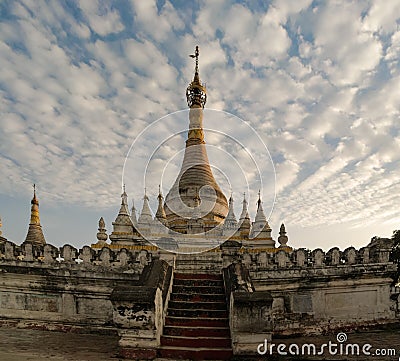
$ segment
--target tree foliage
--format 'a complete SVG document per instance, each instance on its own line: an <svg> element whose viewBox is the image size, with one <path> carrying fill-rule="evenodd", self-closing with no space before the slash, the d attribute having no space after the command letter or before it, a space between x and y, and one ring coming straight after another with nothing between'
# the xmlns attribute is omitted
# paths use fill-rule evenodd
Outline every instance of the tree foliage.
<svg viewBox="0 0 400 361"><path fill-rule="evenodd" d="M395 277L395 282L399 282L400 278L400 230L395 230L392 235L393 245L390 256L391 261L397 263L397 273Z"/></svg>

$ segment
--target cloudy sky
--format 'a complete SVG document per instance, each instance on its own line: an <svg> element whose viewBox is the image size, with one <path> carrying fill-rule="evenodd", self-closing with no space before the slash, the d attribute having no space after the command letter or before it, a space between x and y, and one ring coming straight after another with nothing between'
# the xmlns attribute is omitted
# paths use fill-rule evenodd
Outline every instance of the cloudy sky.
<svg viewBox="0 0 400 361"><path fill-rule="evenodd" d="M19 244L26 236L33 182L37 184L41 208L41 219L47 241L56 245L67 242L76 246L94 242L99 217L104 215L109 232L119 207L122 169L125 157L137 135L161 116L186 108L185 90L193 75L193 61L188 57L196 45L200 46L200 73L208 92L207 108L226 111L239 117L256 130L269 149L276 171L276 202L269 221L275 238L282 220L286 224L291 245L296 247L321 248L363 246L374 236L391 236L393 230L400 228L400 1L299 0L250 1L84 1L2 0L0 6L0 213L3 222L3 235ZM143 191L132 182L126 186L128 194L140 209ZM243 190L232 188L239 209ZM255 215L255 196L250 199L250 214ZM158 189L149 189L153 204ZM168 137L168 128L161 136Z"/></svg>

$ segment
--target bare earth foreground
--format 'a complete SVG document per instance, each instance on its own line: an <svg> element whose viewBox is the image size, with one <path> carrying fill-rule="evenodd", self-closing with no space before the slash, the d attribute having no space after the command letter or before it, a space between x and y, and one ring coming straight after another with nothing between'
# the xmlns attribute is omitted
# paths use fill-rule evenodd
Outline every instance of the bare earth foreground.
<svg viewBox="0 0 400 361"><path fill-rule="evenodd" d="M118 337L89 334L78 334L0 327L0 361L39 361L43 360L62 361L118 361L117 350ZM388 356L366 355L352 356L327 355L310 357L290 356L267 355L247 358L235 358L235 360L305 360L332 360L388 361L400 359L400 329L389 330L357 333L348 333L348 342L361 344L368 343L373 344L373 350L377 348L396 348L396 355ZM316 336L272 341L276 344L283 343L288 344L295 343L299 345L305 343L314 343L318 345L330 341L336 341L334 336Z"/></svg>
<svg viewBox="0 0 400 361"><path fill-rule="evenodd" d="M19 361L23 360L30 361L48 360L57 361L78 361L82 360L89 361L100 361L119 360L116 356L117 352L118 336L108 336L89 334L80 334L56 332L34 330L10 328L1 327L0 330L0 361Z"/></svg>

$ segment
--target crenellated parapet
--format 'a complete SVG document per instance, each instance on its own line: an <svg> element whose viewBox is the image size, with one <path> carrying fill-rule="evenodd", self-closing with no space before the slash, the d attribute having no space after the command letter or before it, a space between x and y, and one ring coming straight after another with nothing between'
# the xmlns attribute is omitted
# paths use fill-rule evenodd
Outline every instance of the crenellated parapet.
<svg viewBox="0 0 400 361"><path fill-rule="evenodd" d="M389 260L391 245L391 239L384 239L379 243L371 243L367 246L359 249L350 246L344 250L335 247L327 251L320 249L311 250L302 248L293 250L289 247L285 248L267 249L263 251L255 252L242 246L240 242L228 241L221 246L222 259L225 255L231 260L235 259L240 260L251 272L281 270L290 270L297 271L353 267L377 264L392 264ZM24 263L35 265L74 267L85 269L94 268L99 269L116 270L122 268L136 268L140 270L154 258L158 257L159 250L154 246L141 246L122 248L109 245L99 248L85 246L79 249L67 244L61 247L57 247L50 244L40 245L24 242L21 246L9 241L5 241L0 244L0 264L20 264Z"/></svg>
<svg viewBox="0 0 400 361"><path fill-rule="evenodd" d="M67 244L61 247L57 247L50 244L40 245L36 245L29 242L25 242L20 246L8 241L0 243L0 266L4 265L55 268L55 269L64 268L74 270L80 270L102 272L127 272L140 274L144 267L152 261L152 259L158 257L157 252L152 249L146 249L146 247L128 250L124 248L113 249L107 246L100 249L94 249L88 246L79 249Z"/></svg>
<svg viewBox="0 0 400 361"><path fill-rule="evenodd" d="M251 271L281 269L316 269L338 267L364 266L368 264L385 264L389 263L389 257L391 246L390 240L386 239L383 243L377 244L373 244L357 249L353 247L349 247L344 250L335 247L325 252L320 248L312 250L302 248L293 250L289 248L283 249L275 249L253 252L243 249L238 250L242 255L243 262Z"/></svg>

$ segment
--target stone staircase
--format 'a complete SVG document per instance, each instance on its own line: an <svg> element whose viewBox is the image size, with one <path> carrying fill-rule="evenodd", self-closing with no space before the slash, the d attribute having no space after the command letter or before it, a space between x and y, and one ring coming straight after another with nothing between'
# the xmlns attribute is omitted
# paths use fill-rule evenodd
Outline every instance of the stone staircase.
<svg viewBox="0 0 400 361"><path fill-rule="evenodd" d="M222 276L214 274L199 274L175 273L174 278L172 292L168 306L168 311L165 322L164 331L161 337L161 345L159 352L159 357L177 360L229 360L232 356L229 322Z"/></svg>
<svg viewBox="0 0 400 361"><path fill-rule="evenodd" d="M183 253L177 254L176 259L175 269L177 273L204 274L220 274L222 267L222 258L220 252L204 252L202 253L196 253L194 258L194 254L185 254Z"/></svg>

